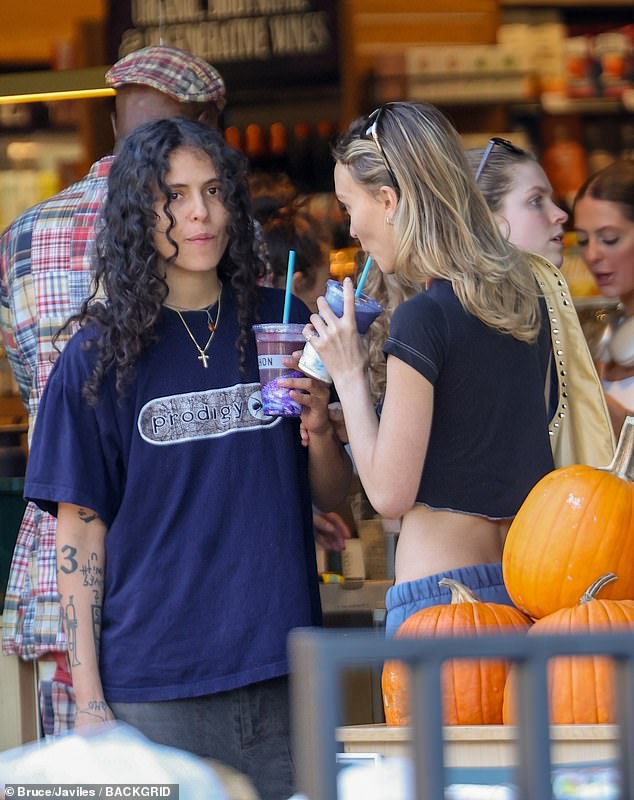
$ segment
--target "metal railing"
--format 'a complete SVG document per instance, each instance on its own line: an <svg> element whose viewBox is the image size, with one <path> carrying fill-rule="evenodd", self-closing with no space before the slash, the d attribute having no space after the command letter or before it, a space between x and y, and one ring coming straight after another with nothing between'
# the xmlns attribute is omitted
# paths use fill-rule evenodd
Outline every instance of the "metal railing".
<svg viewBox="0 0 634 800"><path fill-rule="evenodd" d="M376 666L387 659L397 659L407 663L410 670L411 721L416 800L443 800L446 777L444 761L441 686L441 668L444 660L456 658L493 658L510 660L517 664L517 740L518 762L516 769L517 800L547 800L552 797L547 673L548 658L560 655L604 655L614 658L615 668L619 744L617 760L621 800L634 799L634 633L581 634L558 636L501 635L497 636L388 640L377 632L297 629L289 637L291 669L291 694L294 748L298 774L298 791L311 800L337 800L336 756L336 729L340 722L342 673L353 665Z"/></svg>

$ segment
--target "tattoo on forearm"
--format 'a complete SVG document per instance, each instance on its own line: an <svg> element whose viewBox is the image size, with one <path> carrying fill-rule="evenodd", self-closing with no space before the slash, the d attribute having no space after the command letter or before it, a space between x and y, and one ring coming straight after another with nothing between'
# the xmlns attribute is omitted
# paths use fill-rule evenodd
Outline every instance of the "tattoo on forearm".
<svg viewBox="0 0 634 800"><path fill-rule="evenodd" d="M92 600L90 607L92 632L97 662L99 662L103 595L104 579L104 569L99 555L96 551L91 551L86 561L82 562L77 559L78 549L70 545L64 545L59 549L65 563L60 566L60 570L67 574L72 574L78 571L81 575L81 586L91 590ZM64 620L70 661L72 667L80 666L82 662L78 650L78 631L79 623L76 606L75 595L71 594L64 607ZM82 659L87 656L83 652Z"/></svg>
<svg viewBox="0 0 634 800"><path fill-rule="evenodd" d="M104 571L96 552L91 552L87 563L81 565L80 570L83 577L83 586L89 587L95 589L101 594L103 590Z"/></svg>
<svg viewBox="0 0 634 800"><path fill-rule="evenodd" d="M70 545L64 545L59 549L63 556L64 561L69 563L60 565L59 569L66 574L72 574L77 570L78 564L75 557L77 554L77 548Z"/></svg>
<svg viewBox="0 0 634 800"><path fill-rule="evenodd" d="M103 721L107 719L108 706L106 702L102 700L91 700L86 705L86 707L77 709L77 714L87 715Z"/></svg>
<svg viewBox="0 0 634 800"><path fill-rule="evenodd" d="M101 625L101 619L102 609L100 603L99 605L91 605L92 617L93 637L94 639L97 663L99 663L100 649Z"/></svg>
<svg viewBox="0 0 634 800"><path fill-rule="evenodd" d="M78 514L79 518L86 524L98 519L98 515L95 513L83 508L78 508Z"/></svg>
<svg viewBox="0 0 634 800"><path fill-rule="evenodd" d="M77 628L78 624L74 599L74 595L70 595L67 603L64 609L65 623L68 649L71 665L71 667L79 666L81 662L78 657L77 650Z"/></svg>

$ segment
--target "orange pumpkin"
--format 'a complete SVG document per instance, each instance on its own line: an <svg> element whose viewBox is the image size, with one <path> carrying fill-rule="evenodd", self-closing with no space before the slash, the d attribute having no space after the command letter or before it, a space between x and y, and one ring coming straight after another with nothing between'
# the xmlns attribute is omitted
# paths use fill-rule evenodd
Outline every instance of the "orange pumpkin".
<svg viewBox="0 0 634 800"><path fill-rule="evenodd" d="M412 638L436 636L492 634L526 631L531 621L511 605L481 602L477 596L466 587L448 578L442 578L438 585L450 587L452 595L451 604L432 606L416 612L399 626L394 638ZM451 725L501 724L503 695L508 669L507 661L454 659L446 662L442 669L442 695L444 724ZM384 666L382 676L383 703L387 725L397 726L409 724L408 692L408 669L399 661L387 661Z"/></svg>
<svg viewBox="0 0 634 800"><path fill-rule="evenodd" d="M560 656L550 660L548 667L549 675L549 699L551 720L552 724L593 724L612 723L616 721L614 693L614 665L609 657L594 656L574 657ZM584 632L634 631L634 600L605 600L596 598L597 593L617 578L614 574L608 574L593 583L583 595L578 605L557 611L535 622L528 635ZM513 669L511 670L504 693L503 719L506 724L513 724L516 718L514 703L516 682Z"/></svg>
<svg viewBox="0 0 634 800"><path fill-rule="evenodd" d="M528 495L511 524L505 543L502 560L504 580L509 594L515 605L531 617L537 619L563 608L573 607L597 575L613 572L619 576L618 582L605 588L604 596L612 600L634 598L634 461L634 417L628 417L623 427L614 459L609 467L603 468L575 465L555 470L540 480Z"/></svg>

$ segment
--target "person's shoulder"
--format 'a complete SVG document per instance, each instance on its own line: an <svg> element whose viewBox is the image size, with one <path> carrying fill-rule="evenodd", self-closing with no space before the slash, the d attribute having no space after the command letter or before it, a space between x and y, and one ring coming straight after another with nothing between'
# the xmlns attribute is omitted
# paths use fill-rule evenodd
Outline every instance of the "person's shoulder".
<svg viewBox="0 0 634 800"><path fill-rule="evenodd" d="M108 176L114 156L106 156L92 165L88 173L74 183L47 199L38 204L40 217L43 212L54 213L58 209L71 209L86 202L95 202L100 204L106 193Z"/></svg>
<svg viewBox="0 0 634 800"><path fill-rule="evenodd" d="M68 391L73 391L73 387L82 386L91 373L94 367L97 350L98 332L96 328L86 327L77 330L66 338L63 334L55 344L56 353L53 358L54 362L46 384L51 386L51 392Z"/></svg>
<svg viewBox="0 0 634 800"><path fill-rule="evenodd" d="M425 295L440 304L453 301L457 299L454 289L450 280L442 279L433 279L430 283Z"/></svg>
<svg viewBox="0 0 634 800"><path fill-rule="evenodd" d="M60 340L57 345L60 350L65 363L75 364L82 371L93 364L98 342L101 335L99 328L96 324L91 323L79 328L75 328L65 337Z"/></svg>
<svg viewBox="0 0 634 800"><path fill-rule="evenodd" d="M404 326L416 326L416 328L441 325L446 326L448 311L453 304L454 297L450 282L445 281L433 281L430 287L417 293L400 304L394 309L392 328L397 330Z"/></svg>
<svg viewBox="0 0 634 800"><path fill-rule="evenodd" d="M431 285L429 289L423 289L400 303L395 310L394 314L400 313L405 315L422 313L427 309L437 307L442 305L446 291L445 287ZM444 281L439 283L445 283Z"/></svg>
<svg viewBox="0 0 634 800"><path fill-rule="evenodd" d="M556 292L569 289L565 278L560 268L559 268L539 254L530 252L524 254L527 267L542 289L542 293Z"/></svg>

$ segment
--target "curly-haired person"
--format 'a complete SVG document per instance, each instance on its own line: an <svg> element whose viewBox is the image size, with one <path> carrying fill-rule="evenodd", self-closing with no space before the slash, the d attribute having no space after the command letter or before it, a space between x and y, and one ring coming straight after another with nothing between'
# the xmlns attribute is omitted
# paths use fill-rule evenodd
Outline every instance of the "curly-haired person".
<svg viewBox="0 0 634 800"><path fill-rule="evenodd" d="M53 339L67 318L76 312L90 292L96 225L106 195L108 174L120 142L137 126L150 121L178 116L202 121L215 128L226 103L225 83L219 72L202 58L170 45L150 45L124 55L105 73L105 83L116 91L112 116L115 152L98 159L81 179L19 215L0 236L0 335L6 348L8 360L28 414L30 439L42 395L57 351L62 349L73 331L67 328L64 334ZM22 519L11 562L3 611L2 648L4 655L36 660L41 728L44 735L56 735L73 728L75 704L61 607L58 600L55 543L56 519L29 502Z"/></svg>
<svg viewBox="0 0 634 800"><path fill-rule="evenodd" d="M293 790L293 770L289 752L286 639L291 628L320 623L320 609L312 525L312 501L326 508L341 501L349 485L350 463L327 418L328 386L309 378L289 378L311 440L307 450L301 446L298 419L263 416L253 323L281 320L285 293L258 286L244 156L226 144L219 133L198 122L176 118L143 125L126 138L111 169L102 225L97 237L94 293L73 320L81 326L58 358L45 390L35 426L24 495L58 516L57 545L59 580L78 710L76 725L117 718L134 725L152 740L221 761L249 775L264 800L289 796ZM291 322L307 321L310 311L296 299L290 310Z"/></svg>

